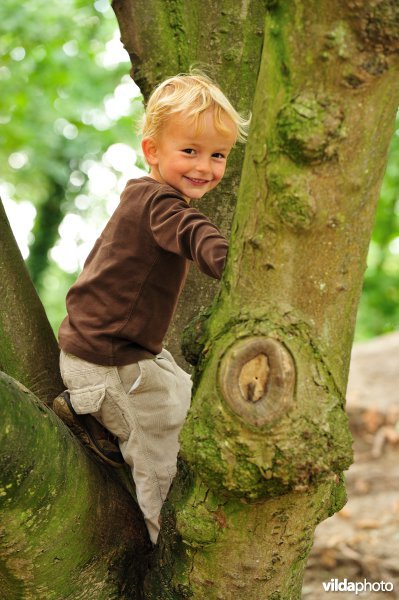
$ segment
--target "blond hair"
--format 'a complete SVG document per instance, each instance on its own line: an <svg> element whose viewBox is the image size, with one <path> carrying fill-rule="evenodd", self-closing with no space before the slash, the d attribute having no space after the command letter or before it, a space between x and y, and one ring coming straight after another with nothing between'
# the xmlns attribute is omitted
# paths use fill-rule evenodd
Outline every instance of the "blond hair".
<svg viewBox="0 0 399 600"><path fill-rule="evenodd" d="M141 125L141 132L144 137L157 137L171 115L183 112L189 118L193 118L196 127L201 128L201 117L209 108L213 110L215 128L221 133L227 135L231 133L231 129L226 126L225 116L229 117L236 128L236 140L245 143L248 133L250 118L246 118L237 112L216 84L205 74L196 70L186 74L180 74L164 81L155 88L149 99Z"/></svg>

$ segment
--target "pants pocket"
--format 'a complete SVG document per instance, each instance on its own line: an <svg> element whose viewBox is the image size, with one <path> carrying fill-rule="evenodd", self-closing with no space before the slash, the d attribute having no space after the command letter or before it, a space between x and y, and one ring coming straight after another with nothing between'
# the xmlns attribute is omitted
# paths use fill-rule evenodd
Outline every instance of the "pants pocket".
<svg viewBox="0 0 399 600"><path fill-rule="evenodd" d="M142 375L140 364L140 362L136 363L132 363L127 365L117 367L117 371L122 385L126 394L130 393L134 391L139 385L141 381Z"/></svg>
<svg viewBox="0 0 399 600"><path fill-rule="evenodd" d="M92 385L82 388L68 390L70 393L71 403L75 411L80 414L94 413L99 411L104 400L105 396L105 385L103 382L102 384Z"/></svg>

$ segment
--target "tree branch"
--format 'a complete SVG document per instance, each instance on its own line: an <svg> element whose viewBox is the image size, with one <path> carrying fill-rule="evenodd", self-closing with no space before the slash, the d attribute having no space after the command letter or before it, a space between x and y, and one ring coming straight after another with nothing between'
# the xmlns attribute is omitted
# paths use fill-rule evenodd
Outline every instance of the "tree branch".
<svg viewBox="0 0 399 600"><path fill-rule="evenodd" d="M94 461L57 417L25 388L5 374L0 374L0 403L1 415L0 448L0 505L1 525L0 548L0 570L2 574L2 589L12 590L7 598L84 598L88 600L130 599L135 596L139 584L142 555L148 552L148 539L141 513L128 492L121 486L115 473Z"/></svg>
<svg viewBox="0 0 399 600"><path fill-rule="evenodd" d="M60 376L58 362L58 346L41 302L31 280L13 234L2 203L0 199L0 369L19 381L33 392L43 401L50 404L52 400L64 387Z"/></svg>

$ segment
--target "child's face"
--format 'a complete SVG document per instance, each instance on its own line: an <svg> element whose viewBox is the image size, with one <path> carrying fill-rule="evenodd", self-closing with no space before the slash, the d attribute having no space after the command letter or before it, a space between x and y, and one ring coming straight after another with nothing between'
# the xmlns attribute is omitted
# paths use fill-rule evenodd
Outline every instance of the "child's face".
<svg viewBox="0 0 399 600"><path fill-rule="evenodd" d="M225 117L225 124L232 133L226 134L221 133L215 128L212 109L203 114L200 132L196 128L194 122L181 114L171 117L159 135L156 139L146 138L143 142L143 150L151 169L150 176L160 182L168 184L180 192L187 199L198 199L218 185L224 174L228 155L236 139L236 129L229 117Z"/></svg>

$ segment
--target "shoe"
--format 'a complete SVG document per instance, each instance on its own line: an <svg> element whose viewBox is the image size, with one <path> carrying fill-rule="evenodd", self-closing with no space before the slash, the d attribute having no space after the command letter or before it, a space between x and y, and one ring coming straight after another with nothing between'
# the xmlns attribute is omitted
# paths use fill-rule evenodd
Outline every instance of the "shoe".
<svg viewBox="0 0 399 600"><path fill-rule="evenodd" d="M77 414L73 408L70 399L70 395L68 391L64 391L54 399L52 409L57 415L71 430L79 440L105 462L114 467L120 467L124 465L124 460L119 448L117 439L92 416L89 414Z"/></svg>

